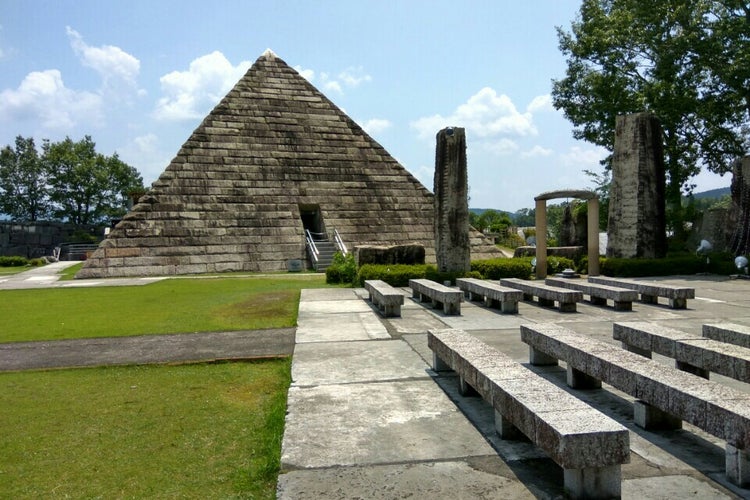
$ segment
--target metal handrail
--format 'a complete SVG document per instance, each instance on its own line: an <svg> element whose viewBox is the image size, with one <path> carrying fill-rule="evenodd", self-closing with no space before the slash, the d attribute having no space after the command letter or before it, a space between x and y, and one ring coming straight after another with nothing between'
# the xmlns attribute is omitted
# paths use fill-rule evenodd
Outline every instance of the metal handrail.
<svg viewBox="0 0 750 500"><path fill-rule="evenodd" d="M345 256L347 255L348 251L340 235L337 230L338 229L334 229L334 241L339 251Z"/></svg>
<svg viewBox="0 0 750 500"><path fill-rule="evenodd" d="M314 265L318 260L319 252L313 238L311 233L309 230L305 230L306 247L307 247Z"/></svg>

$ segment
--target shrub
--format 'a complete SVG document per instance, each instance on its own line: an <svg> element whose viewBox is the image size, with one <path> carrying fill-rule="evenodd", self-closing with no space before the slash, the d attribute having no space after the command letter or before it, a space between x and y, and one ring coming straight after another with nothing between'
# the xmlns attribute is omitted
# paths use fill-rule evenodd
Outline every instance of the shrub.
<svg viewBox="0 0 750 500"><path fill-rule="evenodd" d="M29 264L29 260L27 258L20 256L0 256L0 267L18 267L25 266Z"/></svg>
<svg viewBox="0 0 750 500"><path fill-rule="evenodd" d="M521 258L501 258L473 261L471 264L471 271L479 273L482 278L496 280L503 278L519 278L526 279L530 277L532 268L530 256Z"/></svg>
<svg viewBox="0 0 750 500"><path fill-rule="evenodd" d="M428 266L426 270L425 277L436 282L441 283L450 282L452 286L456 284L456 279L464 277L467 278L477 278L481 279L482 277L481 273L472 270L467 272L439 272L435 266Z"/></svg>
<svg viewBox="0 0 750 500"><path fill-rule="evenodd" d="M326 283L332 284L343 283L353 284L357 276L357 268L354 256L351 252L344 256L341 252L336 252L333 257L332 263L326 270Z"/></svg>
<svg viewBox="0 0 750 500"><path fill-rule="evenodd" d="M575 270L576 266L572 259L564 257L556 256L547 256L547 274L551 275L563 272L567 268Z"/></svg>
<svg viewBox="0 0 750 500"><path fill-rule="evenodd" d="M395 287L403 287L408 286L409 279L418 279L425 278L427 273L427 268L432 268L436 274L437 271L434 266L425 265L385 264L365 264L359 268L356 283L360 286L364 286L364 280L381 280Z"/></svg>
<svg viewBox="0 0 750 500"><path fill-rule="evenodd" d="M623 277L634 277L680 275L687 275L701 273L709 273L727 275L736 272L731 255L724 253L713 253L706 256L697 256L693 254L685 254L656 259L633 258L635 259L613 258L601 259L601 273L608 276Z"/></svg>

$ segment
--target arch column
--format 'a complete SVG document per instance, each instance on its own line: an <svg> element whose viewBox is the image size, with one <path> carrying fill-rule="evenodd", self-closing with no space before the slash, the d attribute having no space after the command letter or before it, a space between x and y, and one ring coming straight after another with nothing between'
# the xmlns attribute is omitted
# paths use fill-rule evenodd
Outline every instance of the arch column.
<svg viewBox="0 0 750 500"><path fill-rule="evenodd" d="M593 197L587 200L587 222L588 244L588 276L599 276L599 202L597 197Z"/></svg>
<svg viewBox="0 0 750 500"><path fill-rule="evenodd" d="M537 279L544 279L547 274L547 244L546 237L547 229L546 206L546 199L537 199L535 202L536 259L536 275Z"/></svg>

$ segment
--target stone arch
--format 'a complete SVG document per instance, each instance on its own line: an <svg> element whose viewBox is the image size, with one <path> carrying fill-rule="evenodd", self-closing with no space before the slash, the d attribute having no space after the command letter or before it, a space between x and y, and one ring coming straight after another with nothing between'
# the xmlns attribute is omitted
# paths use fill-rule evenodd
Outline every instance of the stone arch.
<svg viewBox="0 0 750 500"><path fill-rule="evenodd" d="M599 201L596 193L590 190L578 190L568 189L542 193L535 197L536 261L536 277L541 280L547 276L547 248L546 233L547 229L546 210L546 204L547 200L563 198L575 198L587 201L588 261L588 275L595 276L599 274Z"/></svg>

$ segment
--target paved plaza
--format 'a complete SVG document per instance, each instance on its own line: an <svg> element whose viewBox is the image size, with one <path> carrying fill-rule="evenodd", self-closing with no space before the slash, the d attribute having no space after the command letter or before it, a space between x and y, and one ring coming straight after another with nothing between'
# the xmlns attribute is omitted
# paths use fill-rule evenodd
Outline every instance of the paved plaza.
<svg viewBox="0 0 750 500"><path fill-rule="evenodd" d="M666 306L634 303L630 312L580 302L577 313L563 313L531 303L521 303L516 316L463 301L461 316L447 316L413 300L407 288L401 317L384 319L371 307L363 289L304 290L301 298L285 434L282 449L282 471L278 483L278 496L283 499L420 498L557 498L563 496L563 470L528 441L502 441L495 435L492 409L479 398L460 397L456 376L434 373L430 368L432 355L426 344L427 329L462 328L522 363L624 425L630 432L631 461L622 467L622 498L749 498L750 492L732 485L724 478L724 442L686 423L682 430L651 432L634 426L632 411L633 398L606 385L600 390L576 391L566 388L564 367L542 368L528 366L528 347L520 341L519 326L525 323L554 322L612 344L612 322L643 320L699 334L703 323L729 321L750 326L750 281L711 276L661 277L658 281L696 288L696 296L683 311ZM711 378L749 392L749 385L712 374ZM670 361L655 355L655 359L670 365Z"/></svg>

